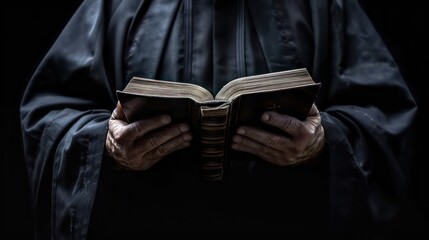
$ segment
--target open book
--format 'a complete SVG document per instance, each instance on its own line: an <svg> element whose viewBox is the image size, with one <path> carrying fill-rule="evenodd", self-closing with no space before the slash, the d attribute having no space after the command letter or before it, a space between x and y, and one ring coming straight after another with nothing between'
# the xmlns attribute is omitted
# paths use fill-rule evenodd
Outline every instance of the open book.
<svg viewBox="0 0 429 240"><path fill-rule="evenodd" d="M167 114L171 116L173 122L186 122L191 126L194 136L197 140L196 147L201 153L201 167L204 176L208 179L217 180L222 179L224 169L230 149L230 141L237 127L241 125L251 125L271 131L277 131L260 121L260 117L264 111L274 111L293 116L301 120L305 120L320 87L320 83L315 83L305 68L250 76L234 79L227 84L214 96L207 90L200 86L193 84L158 80L134 77L122 91L117 91L118 98L121 103L128 122L132 122L147 117L162 114Z"/></svg>

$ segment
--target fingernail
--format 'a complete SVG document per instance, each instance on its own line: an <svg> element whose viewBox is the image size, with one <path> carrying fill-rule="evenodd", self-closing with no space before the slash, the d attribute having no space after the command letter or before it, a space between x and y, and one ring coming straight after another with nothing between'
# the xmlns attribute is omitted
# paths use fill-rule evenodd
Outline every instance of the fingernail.
<svg viewBox="0 0 429 240"><path fill-rule="evenodd" d="M170 116L162 116L161 121L162 123L166 124L170 123L171 120Z"/></svg>
<svg viewBox="0 0 429 240"><path fill-rule="evenodd" d="M237 132L238 134L245 135L246 133L245 129L241 128L239 128Z"/></svg>
<svg viewBox="0 0 429 240"><path fill-rule="evenodd" d="M185 132L189 131L189 126L186 124L181 124L179 127L179 128L181 132Z"/></svg>
<svg viewBox="0 0 429 240"><path fill-rule="evenodd" d="M231 148L237 150L238 148L238 144L233 144L232 143Z"/></svg>
<svg viewBox="0 0 429 240"><path fill-rule="evenodd" d="M261 116L262 121L266 122L269 121L270 117L269 114L265 113Z"/></svg>
<svg viewBox="0 0 429 240"><path fill-rule="evenodd" d="M233 142L238 143L242 142L241 141L241 137L237 135L236 134L233 138Z"/></svg>

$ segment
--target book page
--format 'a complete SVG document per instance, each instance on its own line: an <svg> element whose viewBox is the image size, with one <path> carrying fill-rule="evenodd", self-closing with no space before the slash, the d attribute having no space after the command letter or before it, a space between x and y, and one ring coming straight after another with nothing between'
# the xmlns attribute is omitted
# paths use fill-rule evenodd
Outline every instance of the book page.
<svg viewBox="0 0 429 240"><path fill-rule="evenodd" d="M227 100L231 101L241 95L246 94L281 90L315 84L311 77L305 68L297 69L279 72L270 73L239 78L232 81L227 84L220 90L216 96L216 99L223 100Z"/></svg>
<svg viewBox="0 0 429 240"><path fill-rule="evenodd" d="M205 102L214 100L213 95L209 91L202 87L194 84L177 82L158 80L135 77L131 79L131 80L123 91L123 93L139 95L155 97L180 98L190 98L197 102Z"/></svg>

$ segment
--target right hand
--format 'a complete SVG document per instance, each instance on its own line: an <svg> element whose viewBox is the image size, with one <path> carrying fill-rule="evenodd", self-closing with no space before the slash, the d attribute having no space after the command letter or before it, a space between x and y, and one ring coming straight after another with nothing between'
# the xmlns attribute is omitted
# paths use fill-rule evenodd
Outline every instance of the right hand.
<svg viewBox="0 0 429 240"><path fill-rule="evenodd" d="M190 146L192 137L189 126L185 123L177 124L170 124L171 118L167 115L161 115L148 118L137 121L131 123L127 123L125 116L119 101L110 118L108 125L108 132L106 140L106 146L108 154L115 159L117 163L129 170L147 170L164 157L173 152Z"/></svg>

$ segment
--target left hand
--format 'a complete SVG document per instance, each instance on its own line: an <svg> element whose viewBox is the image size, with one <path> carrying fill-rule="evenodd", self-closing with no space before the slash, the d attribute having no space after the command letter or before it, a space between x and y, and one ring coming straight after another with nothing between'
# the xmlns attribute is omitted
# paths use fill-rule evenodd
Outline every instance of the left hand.
<svg viewBox="0 0 429 240"><path fill-rule="evenodd" d="M233 138L233 143L231 147L235 150L246 152L253 154L268 162L281 166L289 166L303 163L317 156L321 153L325 143L325 138L324 129L321 123L321 117L317 108L314 103L305 121L301 121L293 117L275 112L269 111L262 114L261 119L264 123L271 125L279 129L282 133L276 134L252 127L248 126L241 126L237 129L237 133Z"/></svg>

